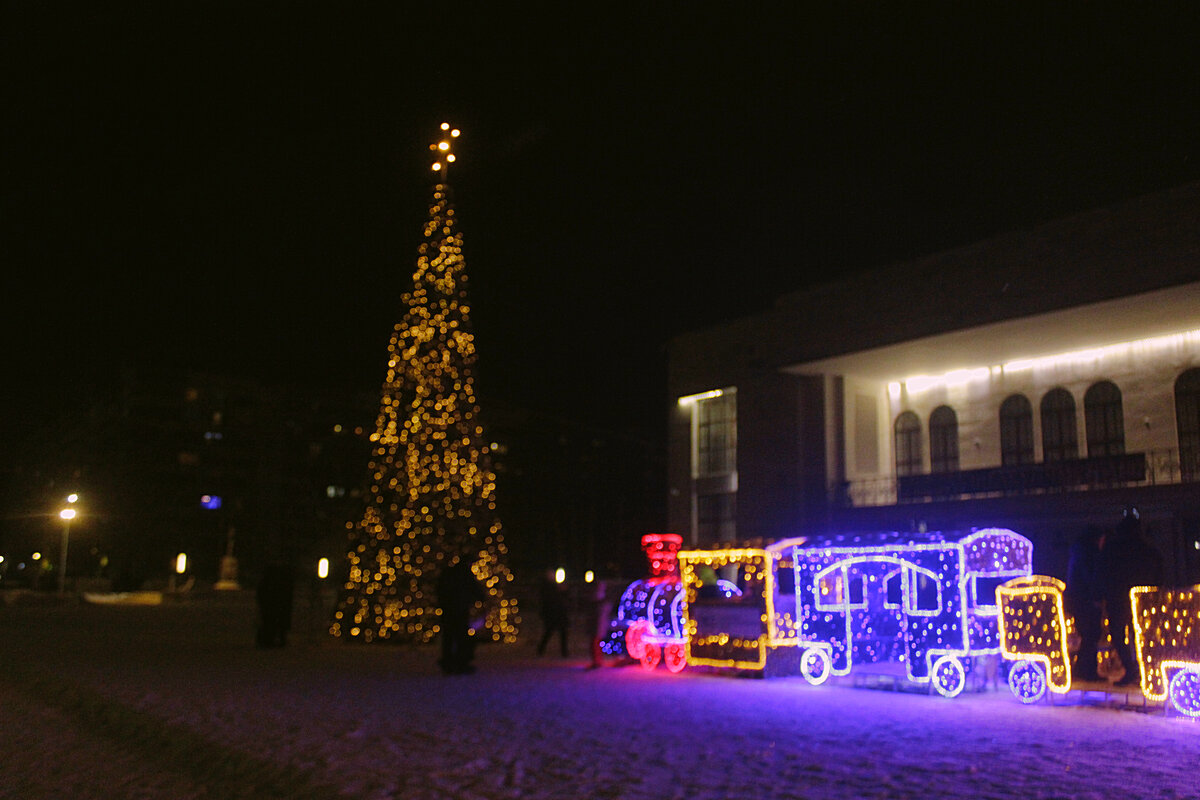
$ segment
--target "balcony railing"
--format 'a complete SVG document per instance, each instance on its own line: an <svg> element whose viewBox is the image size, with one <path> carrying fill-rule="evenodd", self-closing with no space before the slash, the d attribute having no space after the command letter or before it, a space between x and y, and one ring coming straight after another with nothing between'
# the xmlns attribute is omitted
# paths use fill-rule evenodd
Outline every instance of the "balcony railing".
<svg viewBox="0 0 1200 800"><path fill-rule="evenodd" d="M1044 463L1016 465L942 473L905 476L852 482L833 489L832 500L838 506L876 506L986 497L1014 496L1128 487L1178 484L1200 481L1200 451L1184 451L1182 459L1178 450L1172 449Z"/></svg>

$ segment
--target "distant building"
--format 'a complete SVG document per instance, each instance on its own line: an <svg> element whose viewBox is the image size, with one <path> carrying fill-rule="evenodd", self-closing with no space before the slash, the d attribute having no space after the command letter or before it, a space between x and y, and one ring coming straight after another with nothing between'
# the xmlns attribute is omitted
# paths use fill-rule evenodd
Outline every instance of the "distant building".
<svg viewBox="0 0 1200 800"><path fill-rule="evenodd" d="M62 526L55 515L69 492L80 493L80 517L72 526L68 578L108 580L118 590L164 583L181 551L188 554L188 569L200 582L215 582L226 552L237 558L242 586L253 587L265 561L290 557L300 570L314 570L320 557L330 560L329 586L340 585L348 539L347 524L361 515L379 400L376 392L356 393L178 368L154 367L107 374L96 386L76 394L55 425L28 431L27 442L1 466L0 586L30 582L32 552L44 553L43 565L54 561ZM643 532L662 528L662 444L648 435L578 422L528 409L488 404L484 422L497 479L498 510L518 582L533 587L546 569L562 567L573 582L590 571L601 577L638 574L644 558L636 545ZM53 574L42 585L54 586Z"/></svg>
<svg viewBox="0 0 1200 800"><path fill-rule="evenodd" d="M345 549L345 524L361 501L373 398L357 398L251 379L180 369L126 370L85 395L63 414L64 424L38 434L34 445L12 459L22 466L8 477L8 508L29 510L20 524L8 523L0 536L0 551L22 560L29 550L46 549L55 528L38 512L56 507L67 490L80 493L80 515L73 526L68 578L107 578L120 590L162 581L173 567L177 553L187 553L188 570L203 581L215 581L222 557L231 552L238 561L243 585L253 586L263 562L280 558L291 559L299 570L315 569L320 556L340 565Z"/></svg>
<svg viewBox="0 0 1200 800"><path fill-rule="evenodd" d="M1063 575L1069 543L1090 524L1114 526L1127 505L1139 507L1148 535L1163 554L1171 580L1200 581L1200 189L1199 183L782 297L765 313L675 338L669 349L669 527L695 544L801 535L807 530L946 528L1002 524L1033 539L1037 569Z"/></svg>

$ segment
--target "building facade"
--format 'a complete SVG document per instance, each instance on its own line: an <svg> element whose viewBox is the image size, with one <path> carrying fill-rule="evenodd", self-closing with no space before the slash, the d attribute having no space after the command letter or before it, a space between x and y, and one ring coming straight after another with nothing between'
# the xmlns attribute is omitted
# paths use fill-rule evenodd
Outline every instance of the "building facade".
<svg viewBox="0 0 1200 800"><path fill-rule="evenodd" d="M695 544L801 535L806 531L931 529L994 525L1012 528L1034 540L1038 570L1064 575L1069 543L1090 525L1113 526L1127 506L1135 506L1173 581L1200 581L1200 185L1191 185L933 256L865 273L782 298L765 313L675 338L670 347L669 522Z"/></svg>

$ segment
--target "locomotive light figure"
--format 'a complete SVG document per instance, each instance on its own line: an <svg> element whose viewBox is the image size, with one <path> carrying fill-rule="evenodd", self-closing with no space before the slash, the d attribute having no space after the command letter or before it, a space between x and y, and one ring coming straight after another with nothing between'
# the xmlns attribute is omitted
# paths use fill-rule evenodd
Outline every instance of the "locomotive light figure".
<svg viewBox="0 0 1200 800"><path fill-rule="evenodd" d="M685 641L683 633L680 606L682 599L677 556L683 539L675 534L645 534L640 542L649 562L650 576L631 583L621 595L608 637L601 643L601 650L610 655L626 654L639 661L645 670L653 670L663 661L671 672L678 672L686 666Z"/></svg>

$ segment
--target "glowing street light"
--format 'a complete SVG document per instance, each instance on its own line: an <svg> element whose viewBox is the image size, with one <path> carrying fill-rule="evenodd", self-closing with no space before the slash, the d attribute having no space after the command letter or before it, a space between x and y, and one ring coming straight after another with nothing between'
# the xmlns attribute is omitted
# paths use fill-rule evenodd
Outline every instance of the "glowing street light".
<svg viewBox="0 0 1200 800"><path fill-rule="evenodd" d="M76 516L76 509L70 506L60 510L59 516L64 522L60 545L60 561L58 579L58 592L60 596L65 595L67 562L69 546L69 538L71 522ZM71 493L66 499L67 504L73 504L77 502L79 496L75 493Z"/></svg>

